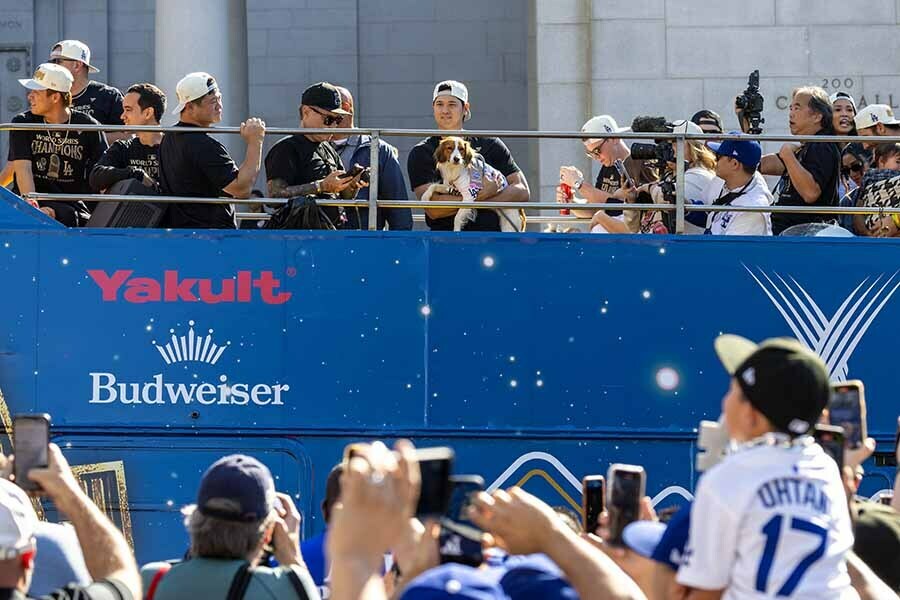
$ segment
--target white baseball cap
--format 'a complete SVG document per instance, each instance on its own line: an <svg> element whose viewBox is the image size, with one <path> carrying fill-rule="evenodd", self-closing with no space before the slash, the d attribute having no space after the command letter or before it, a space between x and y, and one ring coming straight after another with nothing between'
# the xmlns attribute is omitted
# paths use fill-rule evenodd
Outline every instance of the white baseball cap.
<svg viewBox="0 0 900 600"><path fill-rule="evenodd" d="M689 120L683 119L672 122L673 129L673 133L680 133L703 134L704 132L698 125Z"/></svg>
<svg viewBox="0 0 900 600"><path fill-rule="evenodd" d="M48 89L60 92L70 92L74 81L73 77L69 70L59 65L48 63L43 63L37 67L32 79L20 79L18 80L21 85L32 90L44 90Z"/></svg>
<svg viewBox="0 0 900 600"><path fill-rule="evenodd" d="M178 104L172 113L179 116L187 103L202 97L219 88L213 76L205 72L194 72L188 74L178 82L176 89L176 93Z"/></svg>
<svg viewBox="0 0 900 600"><path fill-rule="evenodd" d="M90 64L91 56L90 48L84 43L78 40L62 40L53 46L50 56L50 60L59 59L59 58L73 60L81 62L88 66L88 71L94 73L100 70Z"/></svg>
<svg viewBox="0 0 900 600"><path fill-rule="evenodd" d="M20 487L5 479L0 479L0 560L10 560L35 547L35 540L34 536L38 521L33 507L28 497Z"/></svg>
<svg viewBox="0 0 900 600"><path fill-rule="evenodd" d="M872 127L879 123L887 125L896 125L900 124L900 120L896 119L890 106L882 104L870 104L858 112L854 119L857 130Z"/></svg>
<svg viewBox="0 0 900 600"><path fill-rule="evenodd" d="M608 134L632 131L629 127L620 128L614 118L608 115L600 115L592 118L585 123L580 131L583 133L603 133ZM583 140L584 145L591 145L595 143L603 141L603 138L592 138Z"/></svg>
<svg viewBox="0 0 900 600"><path fill-rule="evenodd" d="M463 83L453 80L446 80L436 84L433 93L433 103L439 96L454 96L464 103L468 102L468 89Z"/></svg>

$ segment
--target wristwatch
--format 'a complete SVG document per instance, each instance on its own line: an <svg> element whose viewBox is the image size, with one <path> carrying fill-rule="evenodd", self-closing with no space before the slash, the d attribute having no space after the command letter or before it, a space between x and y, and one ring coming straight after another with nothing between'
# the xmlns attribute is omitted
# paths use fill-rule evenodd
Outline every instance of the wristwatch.
<svg viewBox="0 0 900 600"><path fill-rule="evenodd" d="M315 180L315 193L317 194L321 194L322 192L321 186L322 182L321 178L320 180Z"/></svg>
<svg viewBox="0 0 900 600"><path fill-rule="evenodd" d="M577 191L581 188L584 183L584 178L580 178L575 181L575 186L574 184L573 189Z"/></svg>

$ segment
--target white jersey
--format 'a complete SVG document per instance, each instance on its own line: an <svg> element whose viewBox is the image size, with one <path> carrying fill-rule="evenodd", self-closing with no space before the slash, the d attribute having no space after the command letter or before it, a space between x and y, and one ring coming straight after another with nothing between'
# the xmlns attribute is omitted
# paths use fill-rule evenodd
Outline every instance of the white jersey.
<svg viewBox="0 0 900 600"><path fill-rule="evenodd" d="M750 235L761 236L772 235L771 218L771 213L751 212L713 212L708 215L708 229L712 235ZM772 205L774 200L763 176L757 170L750 183L741 195L734 199L730 204L736 206L756 206L763 207ZM725 189L723 180L715 178L710 183L705 192L704 204L712 204L721 196L730 191L738 191Z"/></svg>
<svg viewBox="0 0 900 600"><path fill-rule="evenodd" d="M762 439L746 444L711 469L700 479L692 506L689 539L677 578L682 585L705 590L725 590L722 600L756 600L782 598L810 600L856 600L858 596L851 586L845 560L846 553L853 547L853 536L845 493L836 463L808 436L792 444L774 442L775 436L770 434Z"/></svg>

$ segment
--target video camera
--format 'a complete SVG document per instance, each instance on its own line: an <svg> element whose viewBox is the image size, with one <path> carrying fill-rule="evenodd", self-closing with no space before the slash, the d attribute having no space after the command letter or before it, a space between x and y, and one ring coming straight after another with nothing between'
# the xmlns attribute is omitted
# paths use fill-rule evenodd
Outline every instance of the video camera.
<svg viewBox="0 0 900 600"><path fill-rule="evenodd" d="M754 70L749 76L747 89L740 95L736 97L735 102L736 108L742 111L742 115L749 122L750 127L747 133L756 135L761 134L763 130L760 126L766 120L761 116L764 108L764 99L759 90L759 70Z"/></svg>
<svg viewBox="0 0 900 600"><path fill-rule="evenodd" d="M666 162L675 162L675 153L670 140L657 140L652 143L633 143L630 151L631 157L635 160L655 161L661 172L666 169ZM673 127L664 117L654 116L638 116L633 120L631 128L634 133L672 133Z"/></svg>

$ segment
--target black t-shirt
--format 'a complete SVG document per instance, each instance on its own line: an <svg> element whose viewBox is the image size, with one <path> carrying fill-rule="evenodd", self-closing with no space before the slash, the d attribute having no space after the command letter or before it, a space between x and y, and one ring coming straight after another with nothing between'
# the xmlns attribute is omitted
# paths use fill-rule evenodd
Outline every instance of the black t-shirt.
<svg viewBox="0 0 900 600"><path fill-rule="evenodd" d="M340 157L330 142L318 142L310 140L304 135L296 134L281 139L270 149L265 159L266 177L268 181L275 179L283 180L288 186L295 186L314 182L323 179L336 170L344 170ZM342 226L341 211L338 207L320 207L338 229ZM335 198L335 194L319 194L321 198Z"/></svg>
<svg viewBox="0 0 900 600"><path fill-rule="evenodd" d="M0 600L135 600L129 590L118 581L107 579L84 586L70 584L38 599L34 597L23 594L17 590L8 588L0 589Z"/></svg>
<svg viewBox="0 0 900 600"><path fill-rule="evenodd" d="M625 168L637 186L656 181L658 180L657 171L641 160L633 160L630 155L623 161ZM621 177L615 166L602 166L598 174L595 184L596 188L608 194L613 194L621 188ZM622 210L604 210L608 216L618 216L622 214ZM605 204L622 204L623 200L616 198L609 198Z"/></svg>
<svg viewBox="0 0 900 600"><path fill-rule="evenodd" d="M90 183L93 190L97 192L108 188L118 181L130 178L141 180L143 175L137 170L142 171L155 181L159 182L159 146L145 146L136 135L128 138L114 142L103 155L94 167L90 174Z"/></svg>
<svg viewBox="0 0 900 600"><path fill-rule="evenodd" d="M441 182L442 178L437 168L434 158L434 153L442 137L432 136L418 143L410 152L407 163L410 185L413 190L422 185ZM474 151L482 155L486 163L498 170L507 178L520 171L508 148L499 138L487 137L467 137ZM467 231L501 231L499 215L493 210L476 210L476 220L463 227ZM452 231L454 226L454 215L431 220L426 214L426 222L430 229Z"/></svg>
<svg viewBox="0 0 900 600"><path fill-rule="evenodd" d="M123 95L118 89L99 82L90 81L85 88L77 96L73 96L72 109L95 118L99 123L107 125L123 125L121 117L123 110L122 103Z"/></svg>
<svg viewBox="0 0 900 600"><path fill-rule="evenodd" d="M35 192L66 194L91 194L88 178L91 170L107 148L105 137L98 131L10 131L8 160L31 160ZM41 202L42 206L52 207L56 212L59 221L69 226L79 226L88 211L82 202ZM44 118L28 111L13 117L13 123L45 123ZM70 124L99 124L91 117L71 110ZM18 194L18 184L13 189Z"/></svg>
<svg viewBox="0 0 900 600"><path fill-rule="evenodd" d="M812 204L805 203L785 172L779 184L780 192L775 206L835 206L837 202L837 186L841 157L837 145L832 143L805 143L801 148L797 156L800 163L812 176L821 189L821 196ZM772 217L773 234L778 235L787 228L797 224L827 221L831 216L822 214L774 213ZM816 135L827 135L821 131Z"/></svg>
<svg viewBox="0 0 900 600"><path fill-rule="evenodd" d="M224 190L238 175L238 168L223 145L211 136L200 132L192 133L169 133L164 136L159 148L159 181L163 195L212 198L227 196ZM170 203L161 227L180 228L236 228L232 204ZM190 124L179 122L176 127L196 127Z"/></svg>

